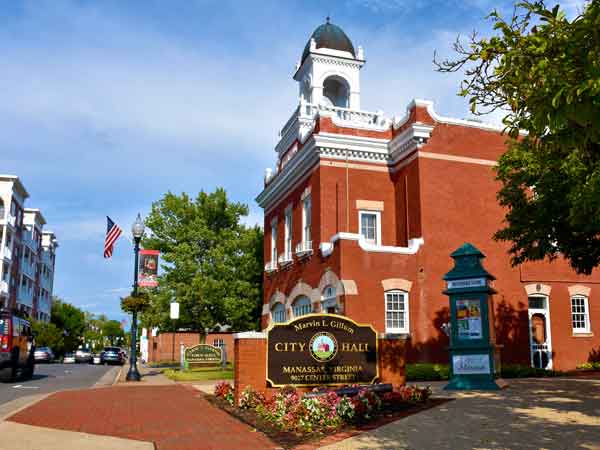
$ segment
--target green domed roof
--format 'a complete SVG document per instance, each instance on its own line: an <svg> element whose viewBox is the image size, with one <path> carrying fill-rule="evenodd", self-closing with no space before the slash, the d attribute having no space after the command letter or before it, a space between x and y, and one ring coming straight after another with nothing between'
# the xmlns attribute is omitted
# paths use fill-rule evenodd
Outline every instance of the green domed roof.
<svg viewBox="0 0 600 450"><path fill-rule="evenodd" d="M301 62L305 60L310 51L310 45L311 39L314 39L316 43L316 48L326 48L336 50L350 52L355 58L356 56L352 42L341 28L329 22L329 17L326 23L321 25L313 32L306 45L303 52Z"/></svg>

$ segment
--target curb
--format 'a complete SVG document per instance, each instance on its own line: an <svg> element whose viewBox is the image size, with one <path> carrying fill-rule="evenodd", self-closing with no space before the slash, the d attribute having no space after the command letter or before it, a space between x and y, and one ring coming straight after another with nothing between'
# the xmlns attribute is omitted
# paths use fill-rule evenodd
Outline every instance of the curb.
<svg viewBox="0 0 600 450"><path fill-rule="evenodd" d="M3 411L5 412L0 413L0 422L5 421L12 416L29 407L47 398L56 392L50 393L38 394L31 396L23 397L15 399L0 406L0 411L7 409L9 409L9 412ZM11 409L11 404L21 404L13 409Z"/></svg>
<svg viewBox="0 0 600 450"><path fill-rule="evenodd" d="M119 382L123 369L124 366L121 366L118 371L117 374L112 383L112 386L116 385Z"/></svg>
<svg viewBox="0 0 600 450"><path fill-rule="evenodd" d="M25 409L57 393L65 391L83 389L93 389L101 387L113 386L117 383L121 374L122 367L120 367L114 380L110 383L102 383L102 377L93 385L87 388L72 388L60 389L52 392L37 394L29 396L21 397L0 405L0 422L5 421L12 416ZM20 405L13 409L10 408L12 404Z"/></svg>

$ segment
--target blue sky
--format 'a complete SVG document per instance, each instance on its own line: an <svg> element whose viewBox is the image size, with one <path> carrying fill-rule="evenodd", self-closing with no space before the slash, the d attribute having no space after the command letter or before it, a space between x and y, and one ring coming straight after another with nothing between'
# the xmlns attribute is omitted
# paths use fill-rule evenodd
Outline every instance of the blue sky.
<svg viewBox="0 0 600 450"><path fill-rule="evenodd" d="M55 294L87 310L120 319L119 296L130 290L133 266L131 243L121 237L110 261L101 256L107 214L128 232L137 212L146 214L154 201L167 191L195 193L223 185L233 199L250 205L249 224L261 222L261 211L253 200L261 188L264 168L273 166L277 133L296 106L297 86L290 76L309 36L328 14L345 30L355 45L363 45L367 61L361 77L362 107L367 110L381 109L390 116L402 115L411 98L434 99L438 113L467 118L467 103L456 95L460 77L435 73L431 60L435 49L446 56L456 35L489 28L484 18L494 7L510 12L510 3L484 0L444 1L404 0L280 1L172 0L0 1L0 172L19 175L31 195L27 206L40 208L60 241L56 265ZM582 1L562 2L569 13L574 15Z"/></svg>

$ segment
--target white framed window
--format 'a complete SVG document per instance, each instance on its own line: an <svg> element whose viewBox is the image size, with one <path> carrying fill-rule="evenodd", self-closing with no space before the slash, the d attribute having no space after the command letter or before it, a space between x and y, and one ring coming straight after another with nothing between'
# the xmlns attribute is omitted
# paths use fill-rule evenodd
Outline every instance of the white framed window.
<svg viewBox="0 0 600 450"><path fill-rule="evenodd" d="M590 322L589 317L588 298L580 295L571 297L571 314L573 333L590 333Z"/></svg>
<svg viewBox="0 0 600 450"><path fill-rule="evenodd" d="M277 222L276 220L271 222L271 262L275 263L277 260Z"/></svg>
<svg viewBox="0 0 600 450"><path fill-rule="evenodd" d="M218 338L213 340L213 346L216 347L221 348L221 349L225 347L224 340L220 338Z"/></svg>
<svg viewBox="0 0 600 450"><path fill-rule="evenodd" d="M275 323L282 323L286 321L286 317L285 306L281 303L276 303L271 310L272 320Z"/></svg>
<svg viewBox="0 0 600 450"><path fill-rule="evenodd" d="M292 208L287 208L285 215L285 235L284 252L286 259L291 259L292 249Z"/></svg>
<svg viewBox="0 0 600 450"><path fill-rule="evenodd" d="M408 293L403 291L395 290L393 291L385 292L385 327L386 333L409 333L409 316Z"/></svg>
<svg viewBox="0 0 600 450"><path fill-rule="evenodd" d="M321 306L322 312L327 313L338 313L336 290L335 286L327 285L323 291L321 302Z"/></svg>
<svg viewBox="0 0 600 450"><path fill-rule="evenodd" d="M302 242L306 243L311 241L311 219L312 211L311 196L307 195L303 200L302 216L303 224Z"/></svg>
<svg viewBox="0 0 600 450"><path fill-rule="evenodd" d="M294 317L299 317L308 314L312 313L312 307L311 302L309 298L305 296L300 296L293 302L292 307Z"/></svg>
<svg viewBox="0 0 600 450"><path fill-rule="evenodd" d="M359 233L363 236L367 243L375 245L381 245L381 213L378 211L359 211Z"/></svg>

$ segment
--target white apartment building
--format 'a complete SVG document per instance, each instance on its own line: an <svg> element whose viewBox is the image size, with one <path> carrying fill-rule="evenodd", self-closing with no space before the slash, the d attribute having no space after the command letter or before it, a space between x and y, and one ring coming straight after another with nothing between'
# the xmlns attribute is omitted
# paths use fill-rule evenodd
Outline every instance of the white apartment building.
<svg viewBox="0 0 600 450"><path fill-rule="evenodd" d="M48 230L42 232L42 248L40 262L40 291L38 299L38 319L48 321L50 317L53 287L55 264L55 257L58 244L54 232Z"/></svg>
<svg viewBox="0 0 600 450"><path fill-rule="evenodd" d="M50 317L55 253L57 245L53 232L44 232L45 219L39 209L25 208L24 204L29 195L19 178L14 175L0 175L0 307L17 310L33 318L48 321Z"/></svg>

